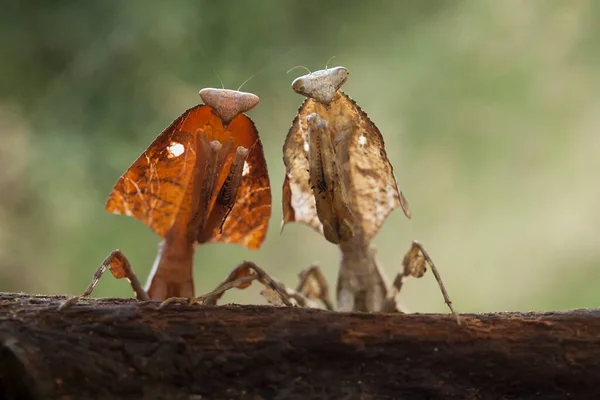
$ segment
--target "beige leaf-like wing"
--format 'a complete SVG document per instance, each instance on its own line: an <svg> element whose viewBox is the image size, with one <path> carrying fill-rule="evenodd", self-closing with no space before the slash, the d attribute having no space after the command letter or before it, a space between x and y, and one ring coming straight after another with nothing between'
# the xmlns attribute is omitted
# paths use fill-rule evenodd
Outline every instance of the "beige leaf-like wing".
<svg viewBox="0 0 600 400"><path fill-rule="evenodd" d="M301 222L311 227L321 234L323 233L323 227L317 216L316 205L314 196L310 181L308 154L308 131L306 117L314 111L315 100L307 99L299 109L286 138L283 148L283 158L286 169L286 174L283 186L283 216L282 229L288 222Z"/></svg>
<svg viewBox="0 0 600 400"><path fill-rule="evenodd" d="M385 220L393 210L401 206L406 216L410 219L411 215L408 203L399 190L393 171L393 168L387 156L382 135L379 130L362 109L348 96L340 90L338 91L339 97L333 100L340 103L340 110L348 110L348 120L353 121L354 129L348 143L348 164L345 168L349 168L349 183L349 189L347 194L352 212L360 218L363 231L367 242L371 241L383 224ZM337 151L346 151L338 147Z"/></svg>

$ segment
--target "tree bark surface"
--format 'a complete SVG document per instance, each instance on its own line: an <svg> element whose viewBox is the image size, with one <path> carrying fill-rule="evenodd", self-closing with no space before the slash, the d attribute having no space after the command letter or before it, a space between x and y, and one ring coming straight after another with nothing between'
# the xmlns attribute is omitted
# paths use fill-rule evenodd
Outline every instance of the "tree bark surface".
<svg viewBox="0 0 600 400"><path fill-rule="evenodd" d="M157 303L118 299L84 300L61 311L56 310L65 298L0 293L0 398L47 399L372 399L600 399L600 310L575 310L567 312L461 315L461 325L450 315L340 313L310 309L261 306L195 306L173 304L160 310Z"/></svg>

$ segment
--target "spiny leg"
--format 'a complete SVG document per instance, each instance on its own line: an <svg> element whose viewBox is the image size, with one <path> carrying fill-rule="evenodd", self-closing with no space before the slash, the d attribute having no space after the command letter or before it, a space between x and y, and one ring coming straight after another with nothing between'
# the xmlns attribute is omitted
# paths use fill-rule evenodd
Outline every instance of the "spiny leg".
<svg viewBox="0 0 600 400"><path fill-rule="evenodd" d="M455 317L458 325L460 325L460 319L459 315L453 308L452 303L443 283L440 275L434 263L426 249L421 243L416 240L412 242L411 247L404 257L403 261L404 271L398 274L395 279L392 288L392 294L391 298L395 300L401 289L405 277L410 277L410 276L418 278L422 276L426 270L425 262L430 266L444 298L445 302Z"/></svg>
<svg viewBox="0 0 600 400"><path fill-rule="evenodd" d="M217 140L210 141L206 136L202 135L198 138L198 150L195 182L193 190L193 198L199 200L193 204L193 210L191 218L187 223L189 240L198 240L201 244L208 239L202 237L205 226L207 223L208 214L211 207L211 202L220 171L224 165L233 142L229 139L223 143ZM205 164L201 165L203 161Z"/></svg>
<svg viewBox="0 0 600 400"><path fill-rule="evenodd" d="M227 218L235 205L238 191L242 181L244 168L245 163L249 155L249 149L242 146L238 146L233 157L229 171L221 188L203 230L199 231L198 242L202 243L209 240L214 230L218 228L222 232L223 227Z"/></svg>
<svg viewBox="0 0 600 400"><path fill-rule="evenodd" d="M362 232L359 222L350 207L350 199L354 196L353 189L353 184L354 178L351 172L350 157L352 153L350 149L353 129L347 126L342 129L337 130L333 139L329 131L323 129L319 131L321 136L321 140L324 156L331 157L330 168L331 168L330 177L331 182L329 185L332 190L332 195L333 205L339 225L339 231L340 241L346 241L350 240L357 234Z"/></svg>
<svg viewBox="0 0 600 400"><path fill-rule="evenodd" d="M345 162L345 156L342 154L349 139L347 133L340 138L337 145L341 148L340 154L336 153L336 145L330 135L327 121L320 118L317 113L312 113L306 117L308 133L309 152L308 156L309 166L310 182L316 204L317 214L323 226L323 233L327 240L335 244L348 240L355 235L354 218L348 204L348 186L343 181L347 174L340 174L340 169L346 164L338 165L340 161Z"/></svg>
<svg viewBox="0 0 600 400"><path fill-rule="evenodd" d="M455 315L458 324L460 324L460 319L458 313L453 309L452 302L446 290L440 275L433 261L429 255L427 251L421 243L417 241L412 241L412 247L417 247L421 252L430 266L444 298L445 302L451 311L453 315Z"/></svg>
<svg viewBox="0 0 600 400"><path fill-rule="evenodd" d="M310 181L316 204L317 215L323 226L323 233L326 239L335 244L339 243L340 239L339 234L339 225L335 211L332 195L332 185L335 169L334 154L329 142L323 144L322 139L326 134L327 130L327 121L321 120L317 113L312 113L306 117L308 133L309 153L308 153Z"/></svg>
<svg viewBox="0 0 600 400"><path fill-rule="evenodd" d="M59 306L59 311L78 301L79 299L87 297L91 295L96 285L108 267L113 275L116 279L126 278L130 283L138 300L147 301L148 297L132 268L130 263L126 257L119 249L112 251L103 261L95 272L93 276L92 280L86 289L81 295L71 297Z"/></svg>
<svg viewBox="0 0 600 400"><path fill-rule="evenodd" d="M247 276L253 273L258 281L266 287L276 292L286 306L292 306L294 305L290 300L288 295L273 278L272 278L261 268L254 263L246 260L245 262L236 267L230 276L241 273L243 276ZM240 289L249 286L249 283L243 286L238 284L234 286L241 286ZM219 287L216 291L220 291ZM209 296L213 296L211 293Z"/></svg>
<svg viewBox="0 0 600 400"><path fill-rule="evenodd" d="M325 306L327 310L334 310L333 304L329 297L329 288L324 275L318 265L312 265L307 269L302 271L299 275L300 281L295 291L299 293L303 296L311 300L317 299L321 301Z"/></svg>

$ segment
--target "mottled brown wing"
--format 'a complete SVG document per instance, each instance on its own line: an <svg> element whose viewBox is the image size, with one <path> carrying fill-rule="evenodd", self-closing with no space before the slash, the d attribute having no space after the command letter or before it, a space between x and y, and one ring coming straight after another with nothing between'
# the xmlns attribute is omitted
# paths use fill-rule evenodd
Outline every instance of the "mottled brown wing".
<svg viewBox="0 0 600 400"><path fill-rule="evenodd" d="M166 235L174 223L181 206L192 172L195 161L195 136L198 130L203 128L207 118L212 112L210 107L203 105L198 105L187 110L162 132L147 149L128 169L120 178L115 185L107 200L105 209L109 212L131 216L141 221L162 237Z"/></svg>
<svg viewBox="0 0 600 400"><path fill-rule="evenodd" d="M250 149L234 205L226 219L221 229L217 228L214 233L210 242L219 242L240 244L252 249L258 249L265 239L271 214L271 191L266 162L261 142L256 127L250 118L242 114L234 118L227 128L234 141L234 147L243 146Z"/></svg>
<svg viewBox="0 0 600 400"><path fill-rule="evenodd" d="M360 216L362 228L367 241L371 241L391 212L401 205L407 217L411 216L408 204L399 190L393 172L393 168L387 157L383 138L379 130L370 120L367 115L351 98L339 90L339 96L334 101L343 109L349 111L347 118L351 118L355 127L349 142L350 189L348 194L350 203L349 207L355 214Z"/></svg>
<svg viewBox="0 0 600 400"><path fill-rule="evenodd" d="M302 222L323 235L323 228L317 214L316 204L310 181L308 154L308 131L306 117L315 111L315 100L307 99L299 109L286 138L283 148L283 158L286 169L286 174L283 186L283 196L282 200L283 213L282 230L288 222Z"/></svg>

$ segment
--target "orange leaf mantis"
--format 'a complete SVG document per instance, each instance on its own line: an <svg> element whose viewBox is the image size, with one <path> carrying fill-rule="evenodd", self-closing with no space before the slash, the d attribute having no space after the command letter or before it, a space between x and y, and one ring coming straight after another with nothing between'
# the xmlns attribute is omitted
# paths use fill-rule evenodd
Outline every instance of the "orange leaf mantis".
<svg viewBox="0 0 600 400"><path fill-rule="evenodd" d="M258 104L259 98L254 94L231 90L206 88L199 92L204 103L187 110L167 127L117 181L106 203L106 211L131 216L143 222L163 239L145 289L142 289L125 256L119 251L113 251L102 264L84 294L73 298L68 303L89 295L107 266L116 278L125 277L130 280L139 300L163 300L174 297L194 298L193 265L194 245L213 242L236 243L252 249L259 249L266 235L271 211L271 190L264 153L257 129L251 119L244 114Z"/></svg>

